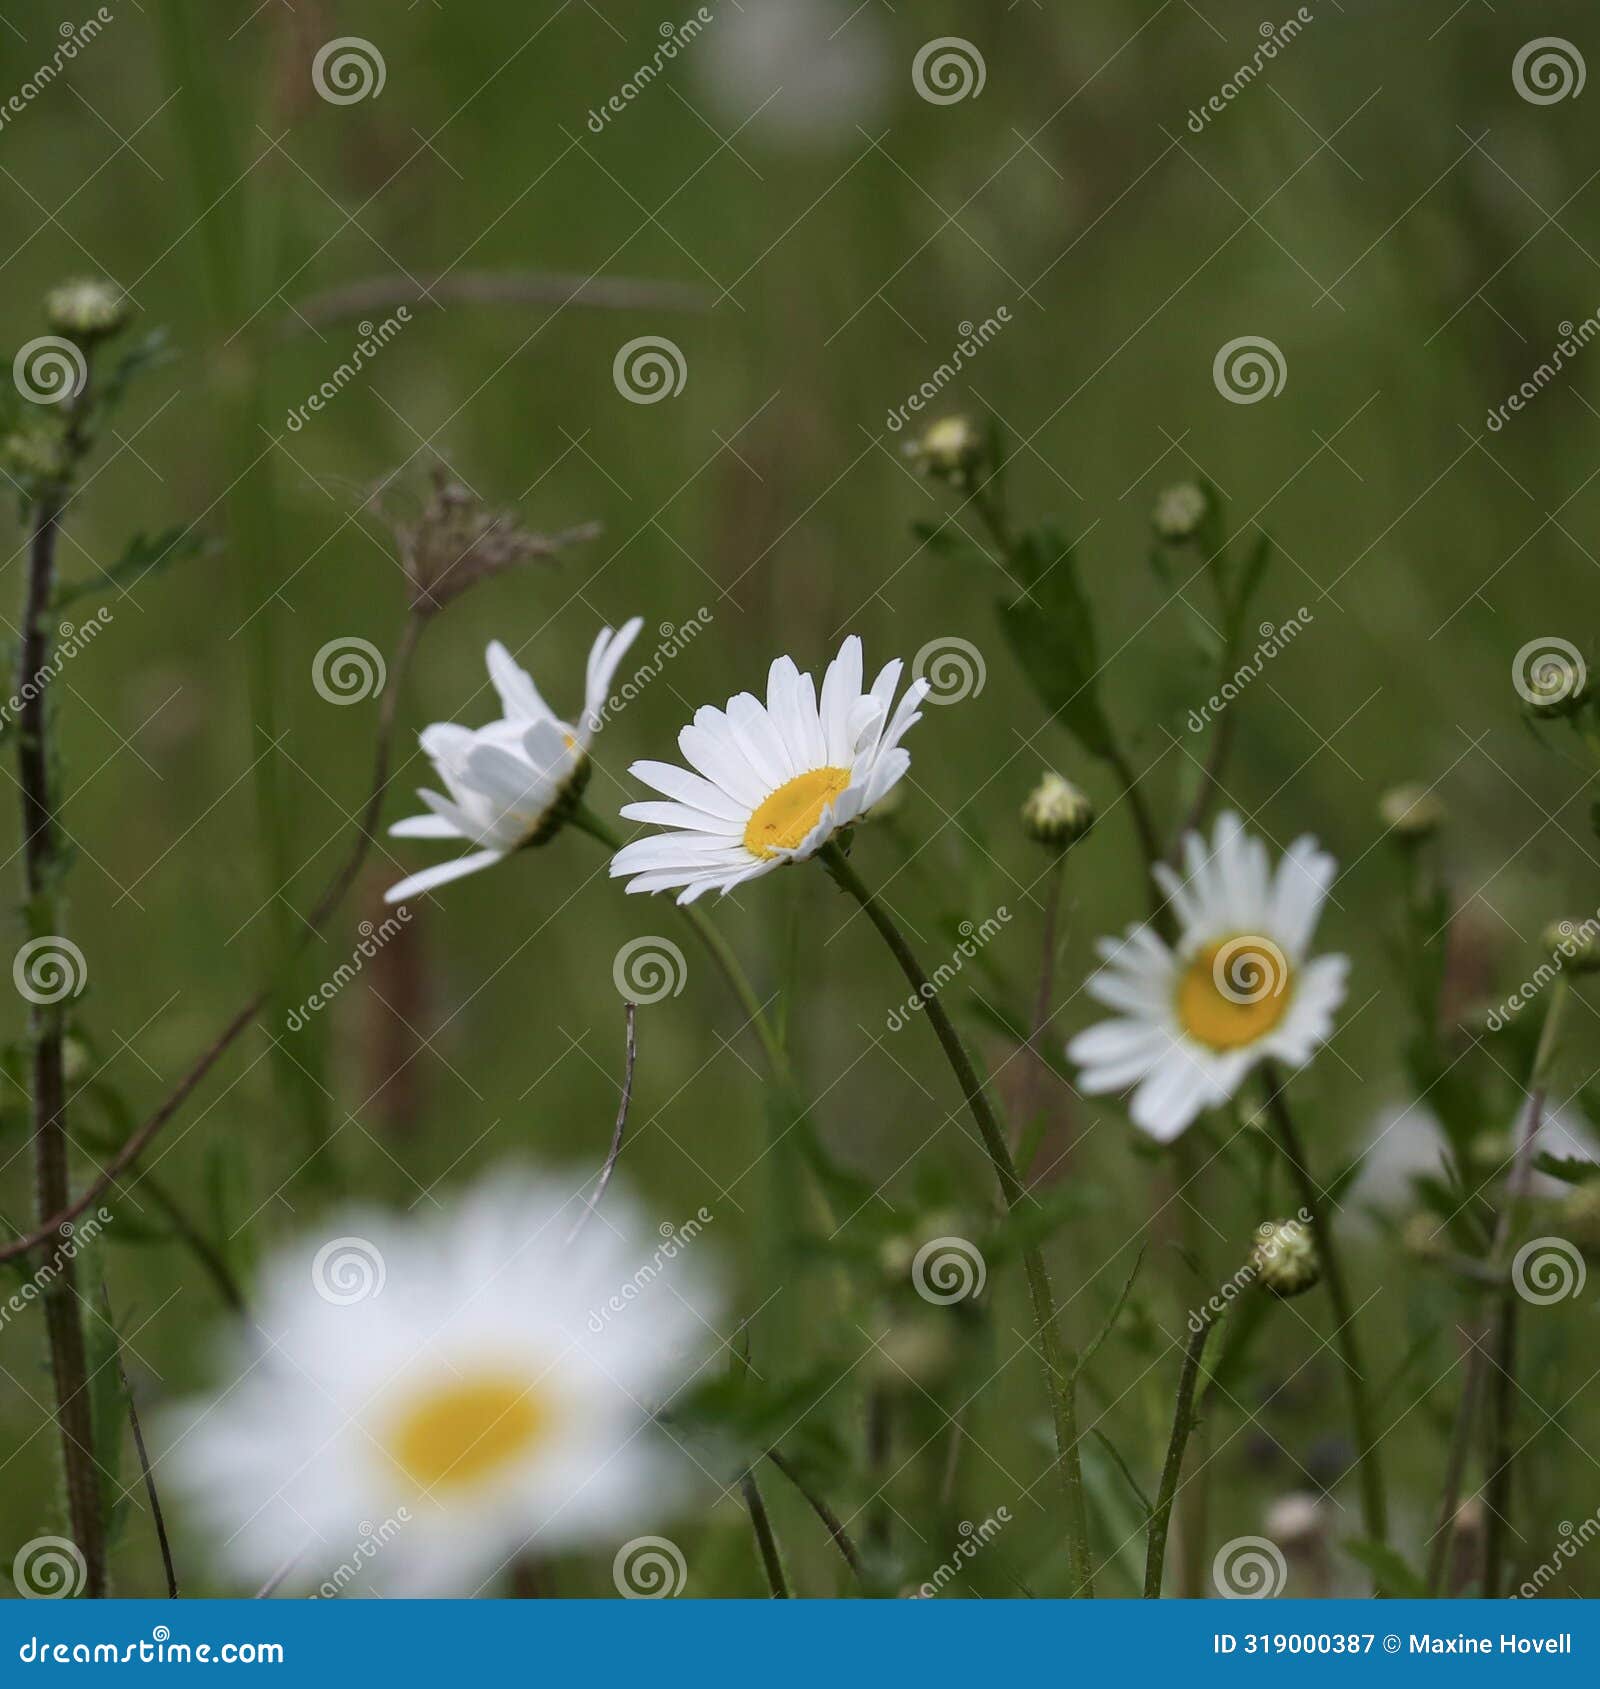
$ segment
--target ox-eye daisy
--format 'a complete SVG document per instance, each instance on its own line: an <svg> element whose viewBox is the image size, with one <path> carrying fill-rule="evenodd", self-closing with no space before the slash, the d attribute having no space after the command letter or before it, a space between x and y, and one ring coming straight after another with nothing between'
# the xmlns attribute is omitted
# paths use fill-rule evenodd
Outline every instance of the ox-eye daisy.
<svg viewBox="0 0 1600 1689"><path fill-rule="evenodd" d="M858 821L900 781L911 760L899 741L920 718L917 708L929 687L916 679L894 704L903 665L898 659L887 664L864 692L861 640L852 634L826 669L819 698L812 678L785 655L770 667L765 705L746 692L732 698L724 711L705 705L679 734L679 747L694 771L650 760L633 764L631 773L669 800L628 804L621 815L670 829L623 846L611 863L612 876L630 876L629 893L680 889L679 903L689 903L711 888L726 892L747 880L815 854L840 830Z"/></svg>
<svg viewBox="0 0 1600 1689"><path fill-rule="evenodd" d="M1343 1001L1348 960L1343 955L1307 956L1312 934L1337 866L1308 835L1293 842L1273 873L1263 843L1246 835L1236 815L1219 817L1210 845L1196 832L1184 837L1182 877L1164 863L1153 870L1182 929L1175 950L1147 926L1133 926L1123 940L1101 939L1097 948L1106 965L1088 982L1089 994L1121 1012L1072 1039L1067 1055L1081 1066L1080 1088L1101 1094L1134 1086L1131 1110L1134 1122L1159 1141L1175 1139L1202 1111L1234 1096L1247 1073L1264 1059L1302 1067L1331 1033L1334 1013Z"/></svg>
<svg viewBox="0 0 1600 1689"><path fill-rule="evenodd" d="M257 1310L218 1395L178 1410L160 1469L213 1536L226 1569L256 1587L292 1559L297 1584L428 1596L475 1593L524 1550L537 1556L582 1540L611 1543L636 1522L648 1523L687 1469L649 1423L652 1411L685 1382L711 1337L702 1263L679 1251L664 1265L660 1239L615 1192L569 1246L577 1206L555 1181L503 1168L452 1207L423 1217L351 1212L269 1261Z"/></svg>
<svg viewBox="0 0 1600 1689"><path fill-rule="evenodd" d="M450 796L423 789L417 794L432 813L399 821L389 831L396 837L461 840L481 847L472 853L421 871L390 887L385 898L393 903L491 866L520 847L546 842L580 798L589 773L588 749L601 724L615 670L643 624L635 617L618 630L602 629L588 655L583 714L571 725L553 713L527 674L498 640L487 646L487 668L505 712L504 718L476 730L440 722L423 729L419 740Z"/></svg>

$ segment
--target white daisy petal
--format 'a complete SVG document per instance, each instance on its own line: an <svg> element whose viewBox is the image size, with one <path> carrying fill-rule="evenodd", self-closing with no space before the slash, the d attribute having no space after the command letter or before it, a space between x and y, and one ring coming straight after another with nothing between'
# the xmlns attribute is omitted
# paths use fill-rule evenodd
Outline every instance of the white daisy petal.
<svg viewBox="0 0 1600 1689"><path fill-rule="evenodd" d="M441 814L430 814L423 816L409 817L396 822L388 830L390 836L441 840L462 837L461 829Z"/></svg>
<svg viewBox="0 0 1600 1689"><path fill-rule="evenodd" d="M489 849L424 869L389 888L385 894L385 902L397 903L494 865L504 858L505 851Z"/></svg>

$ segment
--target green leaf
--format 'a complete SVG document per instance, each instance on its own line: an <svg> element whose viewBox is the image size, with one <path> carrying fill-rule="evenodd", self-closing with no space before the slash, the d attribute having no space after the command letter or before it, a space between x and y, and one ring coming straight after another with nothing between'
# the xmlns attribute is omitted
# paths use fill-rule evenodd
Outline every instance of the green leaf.
<svg viewBox="0 0 1600 1689"><path fill-rule="evenodd" d="M1243 629L1250 602L1261 584L1272 556L1272 539L1263 530L1241 568L1229 603L1230 637L1236 639Z"/></svg>
<svg viewBox="0 0 1600 1689"><path fill-rule="evenodd" d="M152 538L140 532L130 541L118 561L96 578L63 586L56 594L55 605L60 608L92 594L111 589L126 590L173 563L213 549L212 541L192 525L171 527Z"/></svg>
<svg viewBox="0 0 1600 1689"><path fill-rule="evenodd" d="M911 525L913 534L921 544L937 556L966 564L985 564L988 560L983 551L956 524L952 517L939 522L914 521Z"/></svg>
<svg viewBox="0 0 1600 1689"><path fill-rule="evenodd" d="M1109 1316L1097 1334L1080 1353L1072 1371L1074 1382L1087 1366L1116 1325L1127 1302L1143 1264L1145 1250L1141 1247L1137 1254L1133 1267L1116 1300Z"/></svg>
<svg viewBox="0 0 1600 1689"><path fill-rule="evenodd" d="M1015 600L997 600L997 613L1004 636L1036 692L1053 717L1059 717L1090 754L1111 761L1116 754L1111 730L1098 699L1099 666L1092 611L1079 582L1073 548L1053 525L1046 523L1023 534L1011 559L1023 590Z"/></svg>
<svg viewBox="0 0 1600 1689"><path fill-rule="evenodd" d="M1368 1539L1357 1539L1340 1544L1344 1551L1367 1568L1373 1575L1378 1592L1383 1595L1396 1598L1427 1598L1429 1591L1425 1581L1415 1573L1399 1553L1385 1545Z"/></svg>
<svg viewBox="0 0 1600 1689"><path fill-rule="evenodd" d="M1600 1162L1578 1157L1559 1157L1546 1152L1536 1156L1535 1165L1537 1170L1568 1184L1582 1185L1600 1178Z"/></svg>

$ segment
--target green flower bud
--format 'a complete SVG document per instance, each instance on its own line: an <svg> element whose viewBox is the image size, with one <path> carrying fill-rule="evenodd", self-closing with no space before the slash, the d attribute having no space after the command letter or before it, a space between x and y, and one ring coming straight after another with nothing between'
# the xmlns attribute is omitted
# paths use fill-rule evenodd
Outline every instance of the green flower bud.
<svg viewBox="0 0 1600 1689"><path fill-rule="evenodd" d="M984 435L970 419L962 414L940 419L929 425L918 442L907 444L906 451L929 477L946 481L956 486L966 486L985 455Z"/></svg>
<svg viewBox="0 0 1600 1689"><path fill-rule="evenodd" d="M1257 1228L1256 1241L1250 1254L1250 1264L1266 1289L1282 1298L1294 1297L1312 1288L1320 1279L1321 1269L1309 1225L1297 1219L1264 1222Z"/></svg>
<svg viewBox="0 0 1600 1689"><path fill-rule="evenodd" d="M1184 482L1164 489L1158 496L1152 512L1152 522L1157 535L1168 542L1179 543L1194 538L1209 513L1210 503L1204 488L1192 482Z"/></svg>
<svg viewBox="0 0 1600 1689"><path fill-rule="evenodd" d="M94 279L78 279L52 290L46 300L46 316L50 326L57 333L82 343L89 343L115 333L126 321L128 308L125 296L113 283Z"/></svg>
<svg viewBox="0 0 1600 1689"><path fill-rule="evenodd" d="M1446 812L1442 803L1433 793L1418 785L1408 783L1393 788L1383 794L1379 803L1379 815L1386 829L1401 842L1407 844L1420 842L1433 835L1445 819Z"/></svg>
<svg viewBox="0 0 1600 1689"><path fill-rule="evenodd" d="M1055 772L1046 771L1020 810L1023 827L1030 839L1058 851L1064 851L1087 833L1094 820L1094 811L1090 800L1081 790Z"/></svg>

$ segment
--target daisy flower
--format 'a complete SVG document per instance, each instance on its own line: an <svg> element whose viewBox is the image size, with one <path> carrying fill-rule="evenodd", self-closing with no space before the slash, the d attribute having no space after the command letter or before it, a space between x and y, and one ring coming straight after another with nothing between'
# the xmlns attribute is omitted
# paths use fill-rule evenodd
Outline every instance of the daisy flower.
<svg viewBox="0 0 1600 1689"><path fill-rule="evenodd" d="M1106 964L1088 983L1089 994L1120 1012L1073 1038L1067 1056L1081 1066L1080 1085L1090 1095L1135 1087L1130 1110L1135 1124L1163 1143L1181 1134L1202 1111L1234 1096L1250 1069L1269 1058L1293 1069L1304 1065L1331 1034L1334 1014L1344 998L1348 959L1342 955L1308 956L1312 934L1337 866L1309 835L1293 842L1273 873L1262 841L1248 837L1236 815L1224 814L1217 820L1210 846L1195 832L1184 837L1184 877L1161 863L1153 871L1182 928L1175 950L1147 926L1133 926L1122 941L1102 939L1096 948Z"/></svg>
<svg viewBox="0 0 1600 1689"><path fill-rule="evenodd" d="M530 678L498 640L487 647L487 670L505 711L503 718L477 730L440 722L423 729L419 741L450 796L423 789L417 793L431 813L399 821L389 829L392 837L461 840L479 847L475 852L418 872L390 888L385 899L394 903L489 867L521 847L548 841L581 795L589 774L588 748L600 727L615 671L643 624L636 616L617 632L605 627L597 637L588 656L583 712L571 726L551 710Z"/></svg>
<svg viewBox="0 0 1600 1689"><path fill-rule="evenodd" d="M220 1394L176 1410L160 1470L213 1538L226 1571L256 1587L293 1560L293 1580L333 1593L364 1591L431 1596L475 1593L525 1548L537 1554L592 1540L611 1546L643 1510L654 1514L686 1473L649 1424L652 1410L681 1385L712 1341L705 1277L683 1243L674 1251L615 1193L568 1247L576 1207L568 1190L524 1170L500 1170L450 1208L419 1217L349 1212L329 1230L285 1249L267 1264L250 1338L233 1357Z"/></svg>
<svg viewBox="0 0 1600 1689"><path fill-rule="evenodd" d="M858 821L894 787L910 766L900 739L920 718L917 707L929 689L926 680L915 680L894 704L903 662L889 662L864 692L861 640L852 634L825 672L819 700L813 679L785 655L770 665L765 705L746 692L730 699L725 711L704 705L679 735L679 747L693 770L649 760L633 764L630 772L668 800L628 804L621 815L669 829L627 844L614 856L611 876L630 876L629 893L680 889L679 903L689 903L711 888L725 893L741 883L813 855L839 831Z"/></svg>

